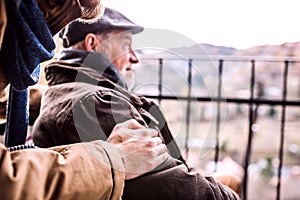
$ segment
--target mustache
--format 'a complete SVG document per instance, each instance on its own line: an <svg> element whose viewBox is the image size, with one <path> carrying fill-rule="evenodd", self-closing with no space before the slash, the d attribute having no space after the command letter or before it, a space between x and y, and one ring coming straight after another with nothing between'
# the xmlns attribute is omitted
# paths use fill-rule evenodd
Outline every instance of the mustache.
<svg viewBox="0 0 300 200"><path fill-rule="evenodd" d="M82 7L82 15L79 21L81 21L85 23L92 23L96 21L101 18L104 13L105 9L105 6L102 4L98 4L97 6L91 7Z"/></svg>

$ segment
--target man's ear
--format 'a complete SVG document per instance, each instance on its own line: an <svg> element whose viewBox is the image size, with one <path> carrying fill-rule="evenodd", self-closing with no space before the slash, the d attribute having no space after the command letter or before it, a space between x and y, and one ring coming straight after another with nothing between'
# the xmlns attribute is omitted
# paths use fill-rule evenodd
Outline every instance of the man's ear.
<svg viewBox="0 0 300 200"><path fill-rule="evenodd" d="M94 50L96 47L97 46L101 43L100 42L97 38L95 34L91 33L90 33L86 35L85 40L85 47L87 51L94 51Z"/></svg>

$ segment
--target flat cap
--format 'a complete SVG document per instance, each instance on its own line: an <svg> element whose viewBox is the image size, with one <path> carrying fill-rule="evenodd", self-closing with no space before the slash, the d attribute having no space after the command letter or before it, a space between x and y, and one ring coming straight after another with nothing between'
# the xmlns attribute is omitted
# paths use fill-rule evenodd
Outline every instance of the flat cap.
<svg viewBox="0 0 300 200"><path fill-rule="evenodd" d="M69 47L84 39L88 33L95 33L93 34L104 32L108 32L112 30L118 29L119 30L130 31L134 34L138 33L144 30L144 28L135 24L121 13L113 9L106 7L103 16L98 20L92 23L86 23L79 20L76 20L70 23L64 28L59 32L59 36L63 41L63 47Z"/></svg>

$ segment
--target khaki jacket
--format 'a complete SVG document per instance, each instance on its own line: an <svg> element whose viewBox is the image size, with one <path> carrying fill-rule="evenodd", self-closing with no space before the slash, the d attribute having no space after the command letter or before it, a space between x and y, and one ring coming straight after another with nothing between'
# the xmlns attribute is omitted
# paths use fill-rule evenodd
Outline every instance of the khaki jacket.
<svg viewBox="0 0 300 200"><path fill-rule="evenodd" d="M83 199L120 199L123 191L125 175L121 158L117 150L111 145L102 141L97 141L88 143L81 143L65 146L54 147L50 149L30 149L10 152L0 143L0 150L1 164L0 183L1 187L0 194L1 199L12 200L26 199L30 200L59 199L65 200L70 199L74 199L78 200Z"/></svg>

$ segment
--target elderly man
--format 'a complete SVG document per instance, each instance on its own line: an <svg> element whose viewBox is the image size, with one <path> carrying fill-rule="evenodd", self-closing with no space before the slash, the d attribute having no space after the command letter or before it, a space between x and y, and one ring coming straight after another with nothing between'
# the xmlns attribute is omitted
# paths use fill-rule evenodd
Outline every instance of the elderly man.
<svg viewBox="0 0 300 200"><path fill-rule="evenodd" d="M24 145L8 149L0 143L0 183L1 187L0 194L1 199L121 199L125 179L132 179L152 170L167 158L165 145L161 144L161 140L157 136L157 132L143 127L133 120L116 125L112 131L110 142L98 141L54 147L50 149L42 149ZM0 91L10 83L12 87L28 88L28 83L25 74L37 70L39 66L31 63L38 63L47 58L35 53L47 50L36 48L53 42L51 35L55 33L67 23L79 17L90 19L97 16L100 10L93 12L94 7L101 8L100 0L65 0L61 1L29 0L0 0ZM13 104L26 103L26 97L17 100L13 98ZM126 132L139 135L139 138L134 138ZM17 65L25 60L27 65ZM19 107L21 111L26 112L25 107ZM15 119L19 118L18 113L14 113ZM17 30L27 30L26 34ZM44 43L39 43L38 39L42 39ZM31 45L25 43L31 41ZM14 45L10 47L12 41ZM138 171L136 165L140 167ZM31 18L34 16L39 18Z"/></svg>
<svg viewBox="0 0 300 200"><path fill-rule="evenodd" d="M77 21L71 22L60 34L65 48L61 53L59 58L46 66L46 77L50 86L43 99L40 115L33 128L33 139L36 145L46 147L63 144L100 139L110 141L118 141L119 137L112 137L110 133L115 125L129 119L135 119L144 127L155 129L159 131L171 155L162 165L146 175L125 182L125 187L122 199L129 199L238 199L237 195L230 189L216 181L211 177L204 177L197 173L189 172L188 168L184 165L178 148L169 130L164 117L157 105L145 98L129 93L126 89L125 77L132 69L132 64L139 62L138 58L132 48L132 35L141 32L143 28L135 24L116 10L106 8L102 19L92 24L88 24Z"/></svg>

